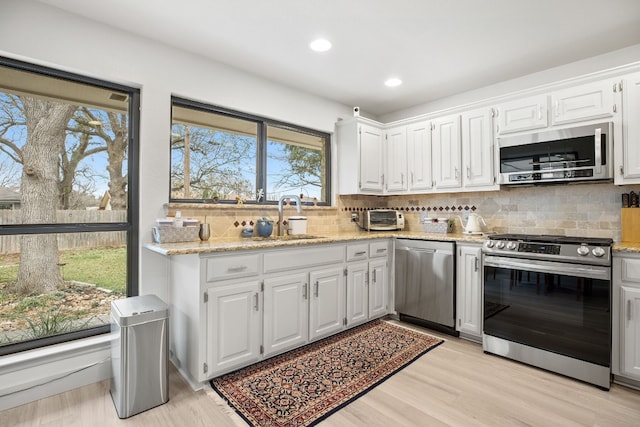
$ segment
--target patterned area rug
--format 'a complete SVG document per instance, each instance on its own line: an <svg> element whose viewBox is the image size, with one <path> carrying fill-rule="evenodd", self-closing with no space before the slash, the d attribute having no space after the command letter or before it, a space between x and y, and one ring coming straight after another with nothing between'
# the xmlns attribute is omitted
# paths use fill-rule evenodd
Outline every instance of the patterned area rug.
<svg viewBox="0 0 640 427"><path fill-rule="evenodd" d="M430 350L441 344L443 340L382 321L376 320L328 338L212 380L210 385L252 426L259 427L312 426L365 393Z"/></svg>

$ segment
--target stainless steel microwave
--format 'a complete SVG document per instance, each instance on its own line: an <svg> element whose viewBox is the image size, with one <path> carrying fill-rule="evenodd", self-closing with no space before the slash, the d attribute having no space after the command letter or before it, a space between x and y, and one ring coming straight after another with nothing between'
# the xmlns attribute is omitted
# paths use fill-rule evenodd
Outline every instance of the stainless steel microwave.
<svg viewBox="0 0 640 427"><path fill-rule="evenodd" d="M403 213L392 209L373 209L364 212L362 216L362 222L361 227L367 230L374 231L385 231L402 230L405 224Z"/></svg>
<svg viewBox="0 0 640 427"><path fill-rule="evenodd" d="M500 175L500 185L585 181L608 180L613 179L612 155L613 125L610 121L594 124L523 135L510 136L498 138Z"/></svg>

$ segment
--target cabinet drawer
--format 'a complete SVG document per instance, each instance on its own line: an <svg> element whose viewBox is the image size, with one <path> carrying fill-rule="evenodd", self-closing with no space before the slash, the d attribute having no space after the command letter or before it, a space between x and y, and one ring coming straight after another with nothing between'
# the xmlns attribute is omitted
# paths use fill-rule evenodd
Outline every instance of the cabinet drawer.
<svg viewBox="0 0 640 427"><path fill-rule="evenodd" d="M622 258L621 261L621 270L620 272L622 281L625 282L637 283L640 287L640 259L630 258Z"/></svg>
<svg viewBox="0 0 640 427"><path fill-rule="evenodd" d="M347 252L347 261L350 262L350 261L365 260L368 258L369 250L369 246L366 242L361 244L356 244L348 245L346 250Z"/></svg>
<svg viewBox="0 0 640 427"><path fill-rule="evenodd" d="M374 242L369 244L369 256L373 258L374 257L384 257L388 256L389 250L389 241L381 241L379 242Z"/></svg>
<svg viewBox="0 0 640 427"><path fill-rule="evenodd" d="M260 254L247 254L243 255L226 256L206 258L205 263L205 277L207 282L215 281L233 278L246 277L258 275L260 270Z"/></svg>
<svg viewBox="0 0 640 427"><path fill-rule="evenodd" d="M264 272L269 273L311 267L317 265L331 264L344 262L345 258L345 245L333 246L326 246L322 246L281 250L272 250L264 253Z"/></svg>

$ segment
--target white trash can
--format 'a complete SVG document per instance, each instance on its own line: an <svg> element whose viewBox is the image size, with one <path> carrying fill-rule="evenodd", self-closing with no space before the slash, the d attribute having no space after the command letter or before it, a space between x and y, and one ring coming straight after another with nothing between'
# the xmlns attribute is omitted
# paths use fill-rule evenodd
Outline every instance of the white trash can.
<svg viewBox="0 0 640 427"><path fill-rule="evenodd" d="M161 299L154 295L145 295L113 301L111 305L111 342L112 376L110 391L119 418L126 418L168 402L168 307Z"/></svg>

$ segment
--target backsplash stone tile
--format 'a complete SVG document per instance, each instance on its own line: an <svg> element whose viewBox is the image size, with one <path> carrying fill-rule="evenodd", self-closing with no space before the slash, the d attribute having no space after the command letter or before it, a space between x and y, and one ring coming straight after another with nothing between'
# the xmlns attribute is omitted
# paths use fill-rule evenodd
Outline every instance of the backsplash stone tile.
<svg viewBox="0 0 640 427"><path fill-rule="evenodd" d="M521 187L507 187L495 192L425 194L401 196L386 196L346 195L338 196L335 207L304 206L301 213L308 218L308 234L317 235L357 231L359 226L351 221L351 213L358 212L360 216L365 210L375 208L392 208L402 210L405 216L406 231L422 231L420 216L423 211L432 217L454 218L463 214L465 210L473 210L485 218L489 231L505 233L550 234L563 234L575 236L606 237L619 241L621 230L620 219L621 193L640 192L640 186L615 186L610 183L593 184L556 185ZM277 221L277 210L276 206L234 205L214 204L210 205L172 204L168 208L168 215L172 215L179 209L184 217L192 217L211 224L211 239L241 236L242 222L249 223L265 215ZM295 207L287 206L284 211L284 218L298 214ZM453 232L461 232L463 228L460 221L456 220Z"/></svg>

